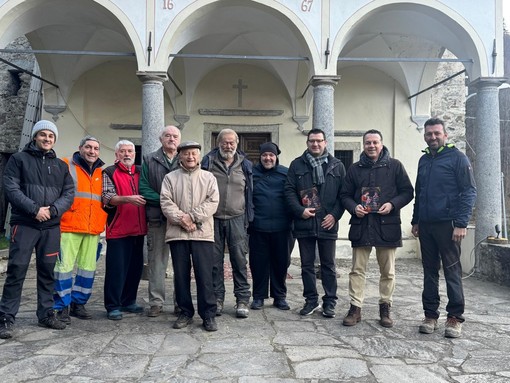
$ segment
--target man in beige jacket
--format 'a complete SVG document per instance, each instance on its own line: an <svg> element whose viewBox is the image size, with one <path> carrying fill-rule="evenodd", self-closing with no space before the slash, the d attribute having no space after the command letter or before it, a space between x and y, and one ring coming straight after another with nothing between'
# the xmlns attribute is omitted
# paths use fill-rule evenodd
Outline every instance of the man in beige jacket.
<svg viewBox="0 0 510 383"><path fill-rule="evenodd" d="M200 144L193 141L185 141L178 146L179 169L167 174L163 181L161 189L161 209L167 220L167 227L165 239L169 244L174 272L174 279L176 300L181 312L178 318L173 324L173 328L178 329L184 328L192 323L194 312L191 291L191 265L193 264L194 274L197 286L197 293L198 313L203 321L203 327L208 331L217 331L215 318L217 308L212 279L214 241L214 224L213 215L217 209L219 201L219 193L216 179L213 174L200 168Z"/></svg>

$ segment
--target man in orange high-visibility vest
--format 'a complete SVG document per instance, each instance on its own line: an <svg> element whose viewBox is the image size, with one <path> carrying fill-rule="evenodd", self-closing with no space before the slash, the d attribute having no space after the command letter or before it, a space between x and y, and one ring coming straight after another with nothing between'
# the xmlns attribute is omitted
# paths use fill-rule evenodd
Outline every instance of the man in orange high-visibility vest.
<svg viewBox="0 0 510 383"><path fill-rule="evenodd" d="M100 144L96 138L87 135L80 142L78 151L71 157L63 160L68 164L70 173L73 178L75 187L75 198L72 206L63 216L61 222L61 252L55 268L55 281L54 308L57 312L57 317L62 321L69 324L71 320L69 315L82 319L91 319L92 315L86 310L85 305L91 295L96 269L96 262L99 255L99 235L104 231L107 215L102 206L101 196L102 192L102 167L105 163L99 158ZM73 284L73 270L76 263L77 269Z"/></svg>

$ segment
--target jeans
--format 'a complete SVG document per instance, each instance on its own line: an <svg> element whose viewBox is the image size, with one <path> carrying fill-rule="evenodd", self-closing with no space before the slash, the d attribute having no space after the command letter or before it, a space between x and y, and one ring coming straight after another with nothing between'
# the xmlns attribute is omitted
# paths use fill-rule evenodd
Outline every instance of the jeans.
<svg viewBox="0 0 510 383"><path fill-rule="evenodd" d="M439 307L440 303L439 288L439 271L442 263L444 275L446 282L448 301L446 308L448 316L464 321L463 314L465 305L462 281L462 269L460 261L460 243L452 241L453 225L449 220L448 222L424 223L419 223L419 231L420 245L422 256L422 261L424 272L424 283L422 297L423 308L426 317L435 319L439 318Z"/></svg>
<svg viewBox="0 0 510 383"><path fill-rule="evenodd" d="M318 303L318 294L316 284L316 275L314 265L316 244L318 245L321 273L322 284L324 291L323 302L335 306L337 298L337 286L335 256L335 239L321 239L314 237L307 237L305 238L298 238L301 262L302 279L304 288L303 295L307 303Z"/></svg>
<svg viewBox="0 0 510 383"><path fill-rule="evenodd" d="M237 303L243 303L248 304L251 295L247 275L247 233L245 227L245 216L242 215L226 220L214 218L214 235L215 239L214 250L213 282L216 300L223 302L225 297L224 270L225 243L227 243L233 275L234 285L234 293Z"/></svg>

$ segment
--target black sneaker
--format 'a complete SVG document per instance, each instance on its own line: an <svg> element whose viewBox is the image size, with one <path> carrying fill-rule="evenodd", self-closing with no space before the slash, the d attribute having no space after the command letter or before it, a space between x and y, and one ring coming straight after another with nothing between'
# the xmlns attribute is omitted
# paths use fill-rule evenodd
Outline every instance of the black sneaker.
<svg viewBox="0 0 510 383"><path fill-rule="evenodd" d="M181 329L186 327L190 324L192 323L193 319L194 318L192 318L181 312L181 313L175 322L174 321L173 328L176 329Z"/></svg>
<svg viewBox="0 0 510 383"><path fill-rule="evenodd" d="M58 319L54 311L50 310L45 318L39 320L38 324L40 327L44 327L57 330L62 330L66 328L66 324Z"/></svg>
<svg viewBox="0 0 510 383"><path fill-rule="evenodd" d="M218 329L215 319L215 317L210 317L212 318L205 318L203 321L203 326L206 331L217 331Z"/></svg>
<svg viewBox="0 0 510 383"><path fill-rule="evenodd" d="M323 304L322 315L327 318L334 318L336 314L335 313L335 309L334 305L330 304Z"/></svg>
<svg viewBox="0 0 510 383"><path fill-rule="evenodd" d="M275 299L273 303L273 306L281 310L290 310L290 306L289 305L285 299Z"/></svg>
<svg viewBox="0 0 510 383"><path fill-rule="evenodd" d="M319 303L315 302L315 303L310 302L306 302L304 306L300 311L300 315L305 316L311 315L314 312L320 307Z"/></svg>
<svg viewBox="0 0 510 383"><path fill-rule="evenodd" d="M0 319L0 339L8 339L12 338L14 330L14 325L11 321L4 317Z"/></svg>
<svg viewBox="0 0 510 383"><path fill-rule="evenodd" d="M264 300L262 299L255 299L252 301L251 308L251 309L256 310L261 310L264 305Z"/></svg>
<svg viewBox="0 0 510 383"><path fill-rule="evenodd" d="M61 310L56 311L56 313L57 319L61 321L67 325L70 325L71 323L70 312L69 305Z"/></svg>
<svg viewBox="0 0 510 383"><path fill-rule="evenodd" d="M92 319L92 315L86 310L85 305L80 304L76 304L75 302L71 303L70 311L69 315L85 320Z"/></svg>

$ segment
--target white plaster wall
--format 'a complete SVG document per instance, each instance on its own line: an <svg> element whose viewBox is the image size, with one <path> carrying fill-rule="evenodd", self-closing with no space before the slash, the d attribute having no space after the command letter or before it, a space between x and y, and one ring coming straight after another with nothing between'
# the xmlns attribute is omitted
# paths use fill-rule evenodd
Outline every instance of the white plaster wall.
<svg viewBox="0 0 510 383"><path fill-rule="evenodd" d="M137 145L141 139L141 130L115 130L110 128L110 124L125 124L142 125L142 84L136 75L136 66L134 62L120 61L112 61L97 67L87 72L77 80L72 89L71 95L68 101L68 108L62 115L57 122L59 129L59 140L56 145L56 149L59 156L69 155L78 148L79 139L88 134L96 136L101 142L101 157L106 164L112 164L114 159L114 146L120 138L126 138L134 140ZM166 101L165 106L165 116L172 116L170 105Z"/></svg>
<svg viewBox="0 0 510 383"><path fill-rule="evenodd" d="M335 90L335 130L352 130L365 131L369 129L379 129L383 135L383 141L393 157L399 159L404 165L414 186L417 164L421 151L425 145L422 134L416 129L416 125L409 120L410 109L409 104L401 87L393 79L382 72L367 66L359 65L344 68L340 70L341 79ZM410 235L413 201L402 210L402 229L406 237ZM347 238L350 214L346 213L341 222L340 238ZM336 137L336 141L357 142L362 150L362 137ZM354 161L360 159L355 157Z"/></svg>
<svg viewBox="0 0 510 383"><path fill-rule="evenodd" d="M190 113L190 119L182 133L183 139L195 139L204 144L203 128L205 123L218 124L249 125L280 124L277 143L281 147L282 153L280 159L281 164L288 166L293 159L302 153L306 147L305 143L306 139L297 129L297 125L292 119L292 111L289 98L280 82L270 73L258 67L251 65L225 65L209 73L200 83L195 94ZM219 116L201 115L197 112L199 108L218 109L280 110L285 112L279 116ZM242 108L238 108L238 91L232 87L239 79L243 79L243 84L249 87L242 92L243 103ZM204 147L204 151L208 151L211 147Z"/></svg>

